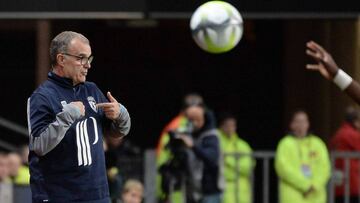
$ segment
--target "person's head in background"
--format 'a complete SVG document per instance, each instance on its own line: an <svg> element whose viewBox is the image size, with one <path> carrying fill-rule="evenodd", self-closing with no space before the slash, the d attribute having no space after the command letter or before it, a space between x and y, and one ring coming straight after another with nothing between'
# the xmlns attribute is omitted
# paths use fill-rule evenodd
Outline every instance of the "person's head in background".
<svg viewBox="0 0 360 203"><path fill-rule="evenodd" d="M0 153L0 183L4 182L9 176L8 162L7 155L5 153L1 152Z"/></svg>
<svg viewBox="0 0 360 203"><path fill-rule="evenodd" d="M187 119L191 122L195 131L197 131L203 128L205 124L205 107L201 104L193 104L195 105L190 105L185 108L184 110L184 114Z"/></svg>
<svg viewBox="0 0 360 203"><path fill-rule="evenodd" d="M18 153L12 152L7 155L8 162L8 166L9 172L10 177L14 177L18 175L19 168L21 167L22 163L21 157Z"/></svg>
<svg viewBox="0 0 360 203"><path fill-rule="evenodd" d="M308 133L310 125L308 114L303 110L296 110L292 115L291 121L290 122L290 126L289 126L291 131L296 137L301 138L305 137Z"/></svg>
<svg viewBox="0 0 360 203"><path fill-rule="evenodd" d="M351 125L356 129L359 131L360 131L360 110L357 108L350 106L346 108L345 113L345 121Z"/></svg>
<svg viewBox="0 0 360 203"><path fill-rule="evenodd" d="M202 96L200 94L196 93L189 93L184 96L182 109L185 110L187 107L197 105L204 105L204 101Z"/></svg>
<svg viewBox="0 0 360 203"><path fill-rule="evenodd" d="M223 113L220 117L219 127L220 129L226 136L231 137L231 136L236 135L237 127L237 120L235 116L229 113Z"/></svg>
<svg viewBox="0 0 360 203"><path fill-rule="evenodd" d="M139 181L134 179L130 179L126 181L123 187L122 194L122 203L141 203L143 198L144 189L142 183Z"/></svg>

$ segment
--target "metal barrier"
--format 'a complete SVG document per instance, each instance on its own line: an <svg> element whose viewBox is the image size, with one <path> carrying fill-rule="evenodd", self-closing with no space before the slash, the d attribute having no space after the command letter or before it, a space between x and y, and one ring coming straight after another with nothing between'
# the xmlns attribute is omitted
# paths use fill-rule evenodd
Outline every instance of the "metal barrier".
<svg viewBox="0 0 360 203"><path fill-rule="evenodd" d="M224 156L234 156L234 157L238 163L242 156L250 156L256 160L256 167L251 175L252 193L252 197L256 197L251 202L260 202L264 203L277 202L271 199L277 199L277 192L274 197L270 191L273 186L277 186L277 181L271 181L271 171L274 171L274 167L273 163L275 156L275 151L256 151L251 154L237 153L232 153L224 154ZM123 159L123 171L127 177L135 177L144 180L145 192L144 203L155 203L155 182L156 172L155 155L154 150L147 150L144 155L144 160L140 159ZM335 170L335 161L339 159L344 159L344 175L343 179L344 183L344 203L350 203L350 160L355 159L360 161L360 152L342 152L334 151L330 153L332 172ZM335 186L337 179L336 174L333 172L328 185L328 203L336 203L335 198ZM16 199L19 199L23 197L29 198L29 188L20 187L19 192L14 191L17 195ZM261 187L254 189L255 183L254 179L260 176ZM238 191L241 186L236 183L236 190ZM237 179L240 177L238 172L242 169L238 167ZM236 194L236 203L240 202L237 195ZM18 190L19 188L15 188L13 189ZM260 167L261 165L261 170L259 171ZM360 175L359 180L360 182Z"/></svg>
<svg viewBox="0 0 360 203"><path fill-rule="evenodd" d="M275 155L275 152L271 151L256 151L251 154L241 153L228 153L224 154L224 157L231 156L235 157L236 163L236 165L235 163L237 173L236 174L236 179L240 179L240 173L241 169L239 168L237 163L239 163L240 159L241 158L245 156L250 156L254 159L256 160L257 166L259 162L261 166L262 164L262 172L261 170L263 180L262 183L262 202L265 203L269 203L270 201L270 194L269 190L270 186L270 169L274 167L270 165L270 161L274 159ZM255 175L253 170L251 174L251 181L252 187L251 185L252 191L252 202L254 202L254 193L255 195L254 187L255 183L254 179ZM238 181L235 181L235 190L238 191L241 186L241 185L238 184ZM233 203L239 203L240 201L237 194L233 194L235 195L235 200L237 200ZM260 194L257 191L256 194Z"/></svg>
<svg viewBox="0 0 360 203"><path fill-rule="evenodd" d="M31 197L31 191L29 186L14 186L13 189L13 202L16 203L30 203L32 202Z"/></svg>
<svg viewBox="0 0 360 203"><path fill-rule="evenodd" d="M359 170L360 168L360 152L348 152L332 151L330 154L331 159L332 175L330 180L329 183L328 191L329 203L336 203L335 198L335 192L336 182L337 182L339 178L335 172L335 164L338 159L342 159L344 162L343 177L340 177L342 180L344 184L344 197L343 202L346 203L350 203L350 178L351 180L350 173L350 162L351 160L355 160L359 161ZM360 194L360 186L358 189L358 194ZM358 179L360 184L360 175L359 175ZM358 202L360 203L360 197L358 197ZM359 173L360 174L360 170Z"/></svg>
<svg viewBox="0 0 360 203"><path fill-rule="evenodd" d="M3 203L30 203L32 202L31 197L31 191L29 186L24 186L14 185L10 183L0 183L0 202Z"/></svg>
<svg viewBox="0 0 360 203"><path fill-rule="evenodd" d="M327 190L328 192L328 203L336 203L335 196L335 184L338 180L338 178L334 172L335 170L335 164L336 160L340 159L344 159L344 174L343 178L344 188L344 203L350 203L350 160L355 159L359 161L359 170L360 168L360 152L346 152L332 151L330 153L330 157L332 173L331 177L329 181ZM256 151L251 154L237 153L228 153L224 156L234 156L238 164L241 157L246 156L250 156L258 162L262 163L262 199L262 203L270 203L270 196L269 189L273 183L270 183L270 170L274 170L274 165L270 166L270 161L275 158L275 152L271 151ZM257 175L253 173L251 177L252 188L254 188L254 176ZM237 192L241 186L236 181L236 188ZM255 194L260 194L260 192L253 189L252 193ZM235 169L238 171L237 178L239 178L239 171L242 169ZM237 194L235 203L239 202ZM360 196L357 201L360 203ZM359 195L360 193L360 187L359 189ZM251 197L255 197L253 194ZM359 178L359 183L360 181L360 175ZM254 199L251 201L254 202Z"/></svg>

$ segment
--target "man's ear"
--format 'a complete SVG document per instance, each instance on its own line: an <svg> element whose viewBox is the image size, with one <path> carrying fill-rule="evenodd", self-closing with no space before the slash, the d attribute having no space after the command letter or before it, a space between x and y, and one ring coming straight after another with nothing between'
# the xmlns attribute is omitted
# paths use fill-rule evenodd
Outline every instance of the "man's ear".
<svg viewBox="0 0 360 203"><path fill-rule="evenodd" d="M57 54L56 58L57 64L61 65L62 67L64 64L64 59L65 59L64 55L60 54Z"/></svg>

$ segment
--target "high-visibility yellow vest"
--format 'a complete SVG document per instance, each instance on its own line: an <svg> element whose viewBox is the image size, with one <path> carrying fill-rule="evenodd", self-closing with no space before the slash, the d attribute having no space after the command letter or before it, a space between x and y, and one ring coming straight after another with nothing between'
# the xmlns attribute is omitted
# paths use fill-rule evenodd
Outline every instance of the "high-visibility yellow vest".
<svg viewBox="0 0 360 203"><path fill-rule="evenodd" d="M18 175L14 178L13 183L17 185L29 185L30 183L30 177L29 168L26 166L21 166L18 171Z"/></svg>
<svg viewBox="0 0 360 203"><path fill-rule="evenodd" d="M297 138L292 135L287 135L281 139L277 147L275 161L275 168L280 181L279 186L279 197L280 203L326 203L326 186L330 176L330 164L328 151L323 141L318 137L312 134L310 134L303 138ZM305 197L304 194L312 185L316 191Z"/></svg>
<svg viewBox="0 0 360 203"><path fill-rule="evenodd" d="M252 192L251 189L251 181L250 176L253 169L255 165L255 162L253 158L249 156L243 156L239 158L238 162L236 162L236 158L233 156L224 156L224 175L226 183L225 188L223 194L223 203L236 203L236 199L241 203L248 203L252 202L251 197ZM238 153L251 154L252 150L249 144L238 136L236 133L228 137L222 130L218 130L220 135L220 144L221 150L223 154L230 153ZM238 195L238 197L235 196Z"/></svg>

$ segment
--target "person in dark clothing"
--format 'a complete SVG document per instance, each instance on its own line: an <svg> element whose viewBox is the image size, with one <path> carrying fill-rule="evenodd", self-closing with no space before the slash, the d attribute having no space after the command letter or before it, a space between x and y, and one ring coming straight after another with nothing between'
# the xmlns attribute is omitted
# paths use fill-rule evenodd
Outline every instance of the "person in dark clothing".
<svg viewBox="0 0 360 203"><path fill-rule="evenodd" d="M48 75L48 79L36 89L28 100L27 108L29 133L29 149L30 183L33 203L41 203L45 202L58 203L80 202L85 203L110 203L106 174L103 144L103 134L105 130L112 136L118 139L128 134L130 127L130 117L126 108L122 105L108 92L107 99L94 82L86 82L87 74L91 67L91 63L93 58L89 40L82 34L70 31L66 31L57 35L52 41L50 47L50 55L52 68Z"/></svg>
<svg viewBox="0 0 360 203"><path fill-rule="evenodd" d="M142 171L140 166L136 165L138 161L142 156L141 149L137 146L133 144L127 139L119 139L108 136L106 136L104 141L105 157L107 176L108 180L110 197L112 202L116 202L121 196L123 181L129 178L129 177L133 178L134 175L140 175ZM129 160L133 160L133 162L129 162ZM136 178L141 178L140 176Z"/></svg>
<svg viewBox="0 0 360 203"><path fill-rule="evenodd" d="M193 130L191 136L183 134L179 134L179 139L181 139L189 150L187 154L189 171L189 180L191 180L187 191L192 193L191 198L192 196L194 202L207 203L220 203L222 190L224 186L224 181L222 171L222 163L218 133L216 129L216 124L214 116L211 111L207 110L203 105L191 105L186 107L184 112L186 117L193 126Z"/></svg>
<svg viewBox="0 0 360 203"><path fill-rule="evenodd" d="M123 183L123 178L122 178L118 164L119 154L117 148L120 146L123 139L118 139L110 137L106 137L104 141L105 159L107 176L109 188L109 192L110 196L112 202L115 202L120 198L121 194L121 187Z"/></svg>
<svg viewBox="0 0 360 203"><path fill-rule="evenodd" d="M356 108L349 106L346 110L344 122L342 124L331 139L330 142L330 149L333 150L345 152L360 152L360 110ZM345 177L345 164L344 159L337 159L335 163L336 185L336 202L340 203L344 202L345 188L345 179L348 179L349 183L350 191L350 203L359 203L360 175L360 163L359 159L350 159L350 171L349 177Z"/></svg>

